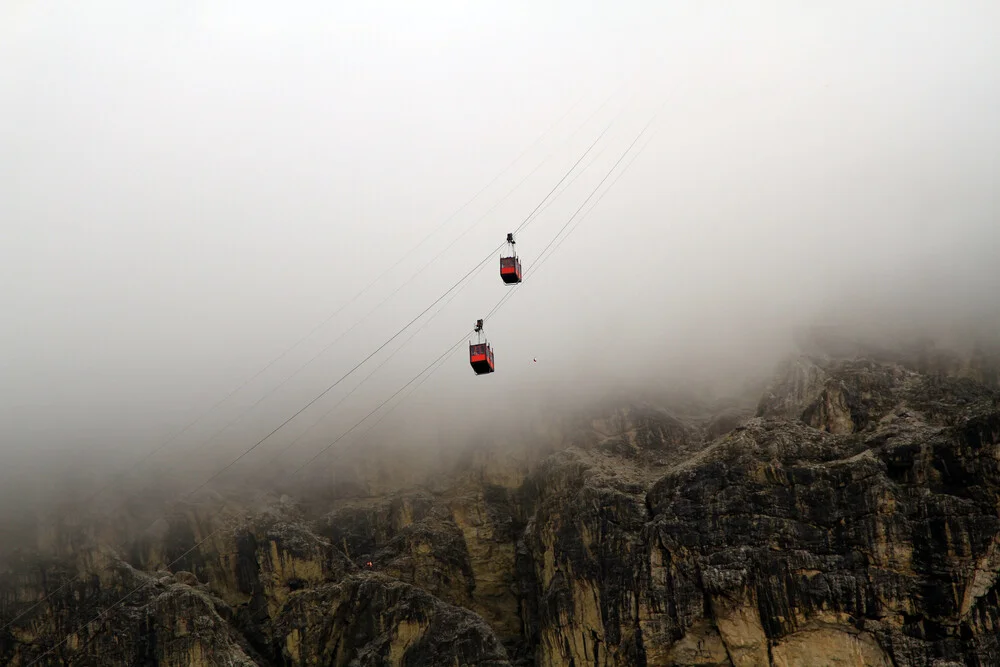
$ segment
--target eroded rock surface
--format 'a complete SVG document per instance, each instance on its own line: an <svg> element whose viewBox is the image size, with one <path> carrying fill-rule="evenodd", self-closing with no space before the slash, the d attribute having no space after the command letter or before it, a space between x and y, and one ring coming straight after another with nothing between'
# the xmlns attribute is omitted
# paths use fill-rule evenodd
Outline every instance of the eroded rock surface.
<svg viewBox="0 0 1000 667"><path fill-rule="evenodd" d="M504 448L476 447L424 474L410 464L397 480L384 471L375 485L352 478L351 486L222 511L221 497L175 506L160 525L117 551L101 545L110 528L45 528L46 539L4 562L0 577L0 663L70 665L534 665L564 667L645 665L712 666L983 666L1000 664L1000 398L990 368L881 357L838 359L814 355L790 361L752 406L731 405L704 411L643 404L595 409L549 429L547 437Z"/></svg>

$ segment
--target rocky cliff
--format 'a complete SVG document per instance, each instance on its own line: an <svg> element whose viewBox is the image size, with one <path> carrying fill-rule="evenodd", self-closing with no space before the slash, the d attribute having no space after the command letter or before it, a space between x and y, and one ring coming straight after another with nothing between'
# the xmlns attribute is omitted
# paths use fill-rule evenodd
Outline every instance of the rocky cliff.
<svg viewBox="0 0 1000 667"><path fill-rule="evenodd" d="M211 494L172 508L155 530L131 538L122 550L106 548L109 527L59 525L40 530L33 546L5 559L0 577L0 665L529 665L571 667L643 665L714 666L993 666L1000 662L1000 399L994 369L959 364L934 366L907 358L854 357L802 357L787 363L754 406L636 403L589 409L500 445L476 445L421 472L375 476L375 468L395 454L385 447L323 476L326 481L249 506Z"/></svg>

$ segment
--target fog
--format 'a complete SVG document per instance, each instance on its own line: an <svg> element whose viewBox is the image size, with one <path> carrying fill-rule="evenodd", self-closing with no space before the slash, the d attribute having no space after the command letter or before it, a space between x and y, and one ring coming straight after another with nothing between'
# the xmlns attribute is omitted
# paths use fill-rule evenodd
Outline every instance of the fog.
<svg viewBox="0 0 1000 667"><path fill-rule="evenodd" d="M205 477L246 450L323 392L441 296L430 312L251 453L246 462L287 456L304 461L371 412L468 333L511 289L515 292L485 324L498 372L477 378L461 345L426 381L412 384L383 408L403 402L370 437L429 438L507 419L609 388L681 385L762 374L792 348L797 326L838 323L867 331L970 339L1000 331L997 159L1000 149L1000 46L994 38L1000 7L988 2L771 3L463 3L436 1L417 3L5 3L0 10L0 279L0 346L0 469L43 495L56 468L89 480L143 462L135 474L154 474L172 461L202 461ZM526 281L513 289L500 283L495 253L457 292L447 292L522 223L607 127L603 137L516 237ZM654 122L589 201L591 195L650 119Z"/></svg>

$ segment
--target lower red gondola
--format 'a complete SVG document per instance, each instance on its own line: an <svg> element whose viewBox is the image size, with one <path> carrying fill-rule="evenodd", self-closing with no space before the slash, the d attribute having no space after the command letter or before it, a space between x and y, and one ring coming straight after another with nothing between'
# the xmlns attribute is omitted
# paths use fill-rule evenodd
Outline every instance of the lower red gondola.
<svg viewBox="0 0 1000 667"><path fill-rule="evenodd" d="M470 364L477 375L495 372L494 352L488 343L477 343L475 344L470 344Z"/></svg>

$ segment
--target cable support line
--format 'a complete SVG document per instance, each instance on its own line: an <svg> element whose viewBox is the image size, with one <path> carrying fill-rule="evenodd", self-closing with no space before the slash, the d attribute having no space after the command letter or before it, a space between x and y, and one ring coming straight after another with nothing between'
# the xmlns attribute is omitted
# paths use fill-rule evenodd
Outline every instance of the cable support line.
<svg viewBox="0 0 1000 667"><path fill-rule="evenodd" d="M415 393L419 388L425 382L444 365L451 356L461 348L455 344L443 359L439 357L440 361L435 361L436 365L428 372L426 367L418 376L425 373L427 374L413 387L413 389L388 410L371 425L365 431L362 435L366 435L380 423L407 398ZM508 292L501 301L505 300L513 292Z"/></svg>
<svg viewBox="0 0 1000 667"><path fill-rule="evenodd" d="M553 189L525 219L513 232L516 234L529 224L534 218L539 209L549 197L559 186L562 182L583 159L610 128L613 125L618 121L629 105L636 93L633 94L626 103L601 134L581 157Z"/></svg>
<svg viewBox="0 0 1000 667"><path fill-rule="evenodd" d="M435 373L448 361L452 355L460 349L456 344L447 355L432 368L428 373L425 368L426 375L399 401L388 410L365 431L362 435L366 435L380 423L407 398L412 395Z"/></svg>
<svg viewBox="0 0 1000 667"><path fill-rule="evenodd" d="M444 359L443 359L432 369L419 381L409 393L388 410L365 431L363 435L368 433L374 428L408 397L417 391L421 385L429 379L436 371L440 369L449 358L459 349L456 344L451 350ZM426 367L421 373L422 374L427 371ZM457 291L453 297L459 293ZM509 293L504 296L509 296L510 292ZM470 283L466 283L467 286Z"/></svg>
<svg viewBox="0 0 1000 667"><path fill-rule="evenodd" d="M381 362L363 379L344 396L332 406L318 419L277 454L267 464L273 463L285 454L298 442L352 395L399 352L432 321L434 317L444 310L464 288L470 284L471 280L466 282L448 298L438 311L431 317L427 319L398 347ZM482 264L477 271L481 271L486 265Z"/></svg>
<svg viewBox="0 0 1000 667"><path fill-rule="evenodd" d="M425 371L459 346L472 332L471 330L467 332L447 350L419 374L410 380L353 426L328 444L292 474L296 474L315 461L344 437L355 430L362 422L366 420L418 379Z"/></svg>
<svg viewBox="0 0 1000 667"><path fill-rule="evenodd" d="M570 169L526 218L514 230L515 234L525 227L532 220L536 213L562 183L572 172L607 132L618 119L616 116L605 128L598 137L579 158Z"/></svg>
<svg viewBox="0 0 1000 667"><path fill-rule="evenodd" d="M423 374L423 377L411 390L392 406L387 410L362 433L361 437L366 436L383 421L400 405L408 398L417 392L422 385L448 361L460 348L458 345L454 345L443 359L439 357L440 361L435 361L436 365L428 371L426 367L418 376ZM367 440L355 441L356 445L364 444Z"/></svg>
<svg viewBox="0 0 1000 667"><path fill-rule="evenodd" d="M381 362L363 379L328 409L304 431L297 436L275 455L266 465L270 465L275 462L283 456L296 444L316 427L337 408L341 405L349 398L390 360L432 320L428 319L418 328L411 335L404 343L397 348Z"/></svg>
<svg viewBox="0 0 1000 667"><path fill-rule="evenodd" d="M555 242L559 236L572 222L618 166L624 159L638 141L651 125L658 114L654 114L636 137L626 149L612 167L587 198L560 229L553 238L539 254L533 269L531 270L536 270L545 260L544 254ZM525 271L525 280L530 273L532 271Z"/></svg>
<svg viewBox="0 0 1000 667"><path fill-rule="evenodd" d="M589 209L585 212L569 230L554 246L548 256L550 256L556 252L562 244L573 232L597 207L609 191L613 189L618 180L626 173L635 161L643 152L647 146L651 143L654 132L625 165L615 178ZM545 261L549 257L545 257L535 268L536 272Z"/></svg>
<svg viewBox="0 0 1000 667"><path fill-rule="evenodd" d="M543 213L557 200L585 173L594 165L607 150L608 146L606 145L598 151L590 162L574 175L572 179L552 198L539 210L535 217L539 217Z"/></svg>
<svg viewBox="0 0 1000 667"><path fill-rule="evenodd" d="M243 458L254 450L261 444L315 403L328 393L384 348L430 310L470 276L495 254L503 246L501 244L467 273L457 282L392 336L332 384L265 436L227 465L215 473L193 491L182 497L187 497L201 489L220 475L231 468Z"/></svg>

